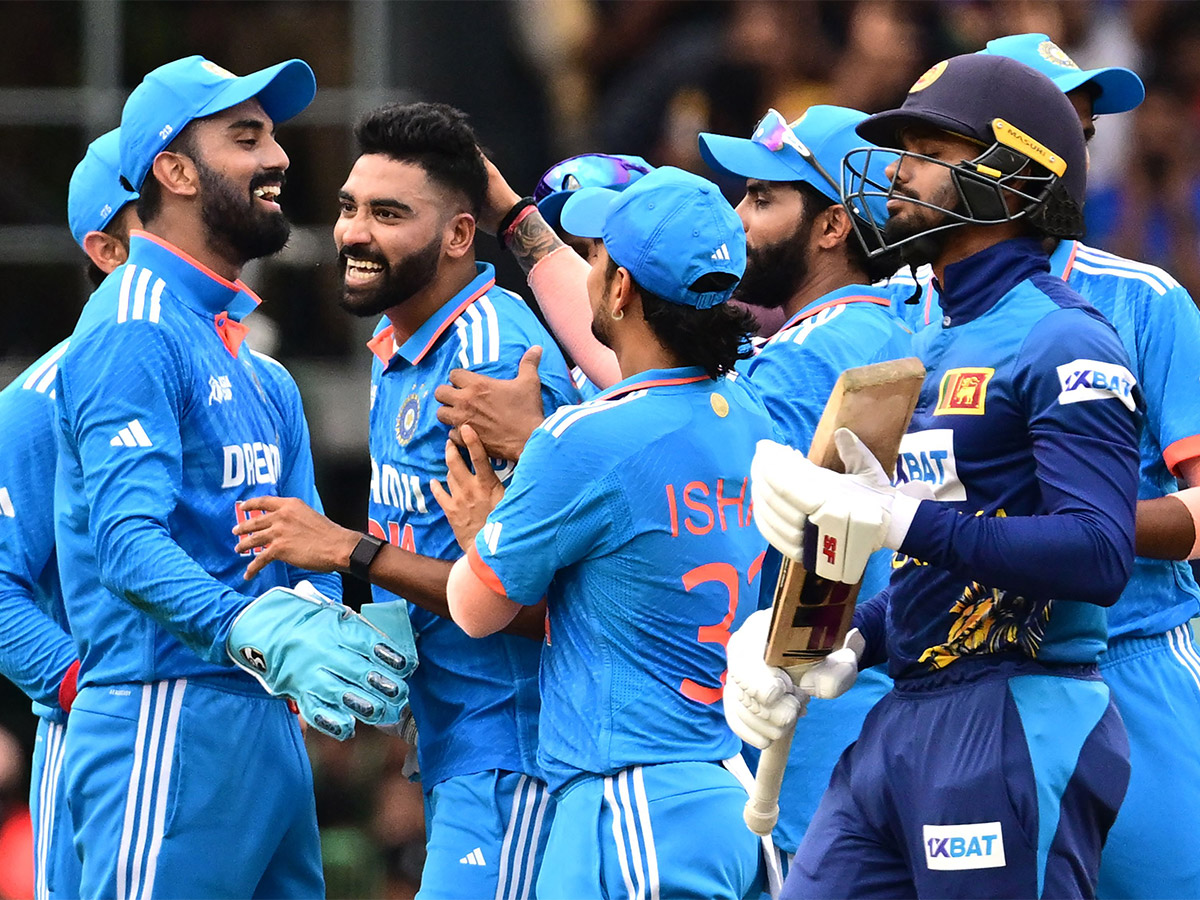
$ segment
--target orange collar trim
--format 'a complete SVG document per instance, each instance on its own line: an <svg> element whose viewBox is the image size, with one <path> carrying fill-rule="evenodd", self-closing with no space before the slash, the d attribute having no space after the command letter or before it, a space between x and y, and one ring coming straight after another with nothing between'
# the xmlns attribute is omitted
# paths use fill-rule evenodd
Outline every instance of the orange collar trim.
<svg viewBox="0 0 1200 900"><path fill-rule="evenodd" d="M166 240L141 229L130 229L130 236L136 236L156 244L228 289L245 293L255 301L256 305L262 303L261 298L240 279L235 282L231 282L191 256Z"/></svg>

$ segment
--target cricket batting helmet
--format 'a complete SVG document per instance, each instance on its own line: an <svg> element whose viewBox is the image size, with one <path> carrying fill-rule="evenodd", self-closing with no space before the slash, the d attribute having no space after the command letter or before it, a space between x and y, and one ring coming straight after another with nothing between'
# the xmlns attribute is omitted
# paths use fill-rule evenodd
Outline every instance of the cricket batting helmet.
<svg viewBox="0 0 1200 900"><path fill-rule="evenodd" d="M900 147L903 131L915 126L936 129L980 144L980 153L972 159L951 163L903 150L889 151L863 147L849 152L843 162L843 188L848 199L865 212L865 225L884 249L890 250L932 233L964 225L989 225L1025 219L1042 235L1065 238L1082 238L1087 163L1085 142L1074 108L1059 87L1044 74L1008 57L968 53L935 64L913 85L901 107L870 116L857 126L858 135L882 147ZM896 192L896 177L907 156L947 167L958 199L951 209ZM896 197L946 213L946 221L924 232L888 242L883 233L884 221L871 214L872 199ZM890 181L871 177L871 157L879 152L897 154L898 164Z"/></svg>

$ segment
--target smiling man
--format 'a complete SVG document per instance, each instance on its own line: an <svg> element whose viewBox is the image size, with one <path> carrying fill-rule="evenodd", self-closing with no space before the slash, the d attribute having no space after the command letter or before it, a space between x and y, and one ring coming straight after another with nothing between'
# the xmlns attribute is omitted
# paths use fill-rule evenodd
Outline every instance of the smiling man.
<svg viewBox="0 0 1200 900"><path fill-rule="evenodd" d="M65 606L81 662L63 753L63 771L82 872L77 897L312 897L324 894L311 774L298 721L278 694L292 695L310 724L341 739L352 734L355 716L374 723L397 722L414 653L407 633L393 648L382 633L326 597L315 601L292 590L307 575L281 562L266 566L247 585L232 530L244 499L269 491L299 495L318 507L307 430L296 385L279 364L244 347L242 318L258 300L237 278L245 262L281 249L290 230L277 202L289 159L274 139L274 124L301 112L315 96L315 78L305 62L294 60L239 78L196 55L157 68L134 90L124 108L119 146L121 175L139 193L138 212L145 229L131 232L128 260L90 297L59 366L55 387L59 433L55 532ZM326 595L341 593L336 575L310 577Z"/></svg>
<svg viewBox="0 0 1200 900"><path fill-rule="evenodd" d="M433 392L457 366L497 378L511 378L530 346L546 348L540 371L543 403L552 410L577 398L561 353L521 298L496 286L493 266L475 261L474 241L488 176L464 113L439 103L382 106L365 116L354 132L361 152L339 194L340 213L333 232L344 276L342 306L355 316L382 316L372 342L370 535L341 528L295 499L262 498L245 505L257 515L238 526L242 549L262 552L249 571L275 558L322 571L338 569L371 581L377 600L408 599L422 662L411 680L411 705L420 733L418 754L426 803L427 855L420 896L424 899L529 895L553 815L553 806L536 761L538 708L537 669L545 615L535 608L508 633L473 641L449 618L445 585L452 563L463 554L430 484L446 480L449 427L439 422ZM504 462L498 475L506 481L513 468Z"/></svg>

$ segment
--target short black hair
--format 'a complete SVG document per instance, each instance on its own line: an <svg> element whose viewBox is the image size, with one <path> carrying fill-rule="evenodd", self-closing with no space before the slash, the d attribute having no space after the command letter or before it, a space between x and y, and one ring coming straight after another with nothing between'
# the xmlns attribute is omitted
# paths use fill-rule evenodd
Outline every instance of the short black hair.
<svg viewBox="0 0 1200 900"><path fill-rule="evenodd" d="M716 378L733 369L738 360L752 356L750 340L758 325L748 312L727 302L703 309L668 301L643 288L631 278L640 296L643 316L662 345L685 365L701 367L710 378ZM616 275L619 265L609 256L607 274L609 281Z"/></svg>
<svg viewBox="0 0 1200 900"><path fill-rule="evenodd" d="M163 195L162 188L155 176L151 165L140 189L136 207L141 223L148 224L161 212ZM195 160L196 154L194 138L196 132L191 128L186 126L164 150L184 155Z"/></svg>
<svg viewBox="0 0 1200 900"><path fill-rule="evenodd" d="M847 236L846 243L848 259L853 268L862 275L863 283L872 283L893 274L901 265L895 254L886 254L872 258L868 254L861 237L859 229L854 229L853 233ZM836 203L836 202L807 182L789 182L803 197L805 216L810 219ZM854 217L847 206L847 215Z"/></svg>
<svg viewBox="0 0 1200 900"><path fill-rule="evenodd" d="M478 217L482 209L486 193L488 176L475 134L464 112L454 107L440 103L419 102L407 104L390 103L368 112L357 124L354 132L360 154L382 154L396 160L420 165L430 179L444 187L462 195L471 214Z"/></svg>

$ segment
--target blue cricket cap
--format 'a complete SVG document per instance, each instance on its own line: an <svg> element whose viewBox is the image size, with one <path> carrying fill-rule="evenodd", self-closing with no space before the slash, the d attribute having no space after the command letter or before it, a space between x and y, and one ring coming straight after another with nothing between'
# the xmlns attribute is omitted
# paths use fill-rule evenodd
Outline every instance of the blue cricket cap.
<svg viewBox="0 0 1200 900"><path fill-rule="evenodd" d="M552 228L560 227L561 211L567 200L575 190L587 187L599 187L622 191L654 168L640 156L617 154L589 153L569 158L554 165L543 174L535 188L533 195L539 211Z"/></svg>
<svg viewBox="0 0 1200 900"><path fill-rule="evenodd" d="M1056 44L1044 33L1025 33L993 39L978 53L1010 57L1033 68L1050 78L1065 94L1087 84L1095 88L1094 113L1098 115L1126 112L1139 106L1145 98L1145 87L1139 76L1131 70L1123 67L1111 67L1083 70Z"/></svg>
<svg viewBox="0 0 1200 900"><path fill-rule="evenodd" d="M133 188L139 190L157 155L165 149L191 121L219 113L252 98L257 98L268 116L276 123L286 121L307 107L316 94L315 76L306 62L295 58L240 78L198 54L168 63L150 72L128 97L122 113L120 148L121 173Z"/></svg>
<svg viewBox="0 0 1200 900"><path fill-rule="evenodd" d="M619 265L627 269L640 287L670 302L702 309L728 301L746 268L745 234L741 221L714 183L669 165L653 170L622 192L601 188L583 188L574 192L562 209L562 228L577 236L603 239L609 255ZM690 287L709 273L733 276L727 288L702 293Z"/></svg>
<svg viewBox="0 0 1200 900"><path fill-rule="evenodd" d="M127 189L121 184L119 166L119 129L113 129L92 142L71 176L68 197L68 222L75 241L82 247L86 235L92 231L102 231L127 204L138 200L138 194Z"/></svg>
<svg viewBox="0 0 1200 900"><path fill-rule="evenodd" d="M731 176L765 181L806 183L836 203L843 203L839 181L843 158L852 150L864 146L864 139L856 133L856 126L868 117L865 113L849 108L816 104L790 124L772 121L774 110L761 120L750 139L707 133L699 134L700 154L708 165L717 171ZM872 154L870 176L881 183L886 180L883 171L889 161L886 154ZM879 220L887 219L886 198L871 198L869 204ZM817 164L809 163L795 145L793 138L807 149Z"/></svg>

